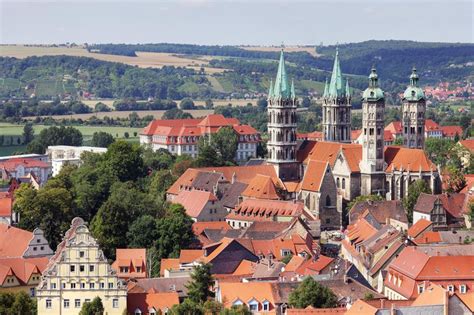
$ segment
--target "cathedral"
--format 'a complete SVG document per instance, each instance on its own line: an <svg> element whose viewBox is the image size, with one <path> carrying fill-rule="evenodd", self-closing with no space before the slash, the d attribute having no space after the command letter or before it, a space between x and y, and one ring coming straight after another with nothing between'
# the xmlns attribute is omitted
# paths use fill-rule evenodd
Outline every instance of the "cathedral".
<svg viewBox="0 0 474 315"><path fill-rule="evenodd" d="M420 178L428 183L434 193L439 193L441 189L441 182L437 167L429 159L424 152L425 94L418 84L419 78L415 68L413 68L409 84L403 95L401 110L404 146L384 146L384 123L385 99L383 90L379 87L377 70L373 67L368 77L368 86L362 93L362 144L351 143L351 94L348 80L342 76L338 50L336 53L330 81L326 81L322 102L322 121L323 141L297 141L297 100L293 81L289 82L285 67L284 54L282 50L276 78L270 85L268 95L268 156L267 163L274 166L277 174L286 187L296 187L287 191L303 202L313 214L322 218L322 226L335 227L341 224L342 210L349 201L361 195L380 195L389 200L400 200L408 194L408 186ZM328 175L332 178L329 182Z"/></svg>

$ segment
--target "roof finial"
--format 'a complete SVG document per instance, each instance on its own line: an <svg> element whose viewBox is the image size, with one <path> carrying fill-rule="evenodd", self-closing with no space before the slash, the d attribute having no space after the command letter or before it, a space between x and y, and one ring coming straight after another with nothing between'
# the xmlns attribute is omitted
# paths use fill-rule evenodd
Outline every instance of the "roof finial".
<svg viewBox="0 0 474 315"><path fill-rule="evenodd" d="M294 79L292 77L291 88L291 98L294 99L296 98L294 83Z"/></svg>

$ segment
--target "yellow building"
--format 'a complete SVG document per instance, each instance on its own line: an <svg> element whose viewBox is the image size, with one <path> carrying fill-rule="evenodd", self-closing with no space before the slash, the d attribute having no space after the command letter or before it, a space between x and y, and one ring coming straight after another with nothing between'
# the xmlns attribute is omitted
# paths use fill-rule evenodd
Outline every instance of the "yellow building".
<svg viewBox="0 0 474 315"><path fill-rule="evenodd" d="M117 277L116 273L111 267L96 241L91 235L82 218L75 218L72 222L71 228L67 231L63 241L59 244L55 254L51 259L43 274L42 279L37 289L37 300L38 314L61 315L78 314L84 302L92 301L97 296L101 298L104 308L104 314L113 315L122 315L126 308L127 298L127 291L125 282Z"/></svg>

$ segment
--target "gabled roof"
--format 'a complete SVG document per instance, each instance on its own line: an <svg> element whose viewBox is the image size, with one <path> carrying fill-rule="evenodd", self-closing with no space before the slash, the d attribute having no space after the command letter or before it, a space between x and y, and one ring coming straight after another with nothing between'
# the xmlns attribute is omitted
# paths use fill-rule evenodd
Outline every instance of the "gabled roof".
<svg viewBox="0 0 474 315"><path fill-rule="evenodd" d="M391 132L393 134L401 134L403 131L401 121L393 121L386 126L384 130L387 131Z"/></svg>
<svg viewBox="0 0 474 315"><path fill-rule="evenodd" d="M474 139L466 139L458 142L472 153L474 153Z"/></svg>
<svg viewBox="0 0 474 315"><path fill-rule="evenodd" d="M474 291L471 290L471 291L464 294L457 292L455 294L470 311L474 313Z"/></svg>
<svg viewBox="0 0 474 315"><path fill-rule="evenodd" d="M146 265L147 267L146 248L116 248L116 259L111 266L117 273L119 277L127 277L133 278L146 277ZM119 267L129 267L129 272L125 273L120 272L121 268ZM141 272L137 272L137 267L141 268Z"/></svg>
<svg viewBox="0 0 474 315"><path fill-rule="evenodd" d="M219 283L219 291L221 295L221 300L226 308L230 308L235 301L239 300L245 303L249 301L254 299L261 303L266 300L267 301L274 306L279 302L276 287L275 289L276 284L271 282L250 282L246 283L224 282Z"/></svg>
<svg viewBox="0 0 474 315"><path fill-rule="evenodd" d="M361 145L355 144L348 144L333 142L326 142L322 141L318 142L307 141L303 148L298 153L298 160L306 164L311 160L316 160L328 162L332 168L340 151L342 150L345 156L350 168L354 172L360 171L359 167L359 163L362 157L362 149Z"/></svg>
<svg viewBox="0 0 474 315"><path fill-rule="evenodd" d="M430 119L426 119L425 122L425 131L437 131L441 130L439 124L434 121Z"/></svg>
<svg viewBox="0 0 474 315"><path fill-rule="evenodd" d="M201 171L205 171L216 172L222 173L226 180L231 182L234 177L235 182L236 181L248 184L257 174L269 176L276 180L278 180L277 174L273 165L266 165L238 166L210 167L206 168L201 168L197 170Z"/></svg>
<svg viewBox="0 0 474 315"><path fill-rule="evenodd" d="M204 250L198 249L181 249L180 253L179 262L180 264L184 264L191 263L195 261L204 255Z"/></svg>
<svg viewBox="0 0 474 315"><path fill-rule="evenodd" d="M434 206L436 201L440 200L444 208L451 215L456 218L463 218L463 207L465 199L465 195L461 193L455 194L444 194L434 195L423 193L421 193L418 198L416 205L415 203L414 211L425 213L430 213Z"/></svg>
<svg viewBox="0 0 474 315"><path fill-rule="evenodd" d="M160 268L160 276L164 277L165 270L179 270L180 267L179 258L167 258L165 259L161 259Z"/></svg>
<svg viewBox="0 0 474 315"><path fill-rule="evenodd" d="M303 178L301 186L301 190L313 191L316 192L320 191L323 180L326 173L329 167L328 161L326 162L315 160L309 160L306 171Z"/></svg>
<svg viewBox="0 0 474 315"><path fill-rule="evenodd" d="M173 203L177 203L182 205L186 209L186 213L193 218L197 218L201 213L204 209L208 202L216 201L218 199L211 193L206 191L194 190L183 190L179 192L179 193L173 201Z"/></svg>
<svg viewBox="0 0 474 315"><path fill-rule="evenodd" d="M192 226L193 234L197 235L201 234L205 229L211 229L222 230L224 231L232 229L228 223L224 221L214 221L210 222L206 221L202 221L198 222L194 222Z"/></svg>
<svg viewBox="0 0 474 315"><path fill-rule="evenodd" d="M455 137L457 134L459 137L462 136L463 132L462 128L459 126L441 126L441 129L444 137Z"/></svg>
<svg viewBox="0 0 474 315"><path fill-rule="evenodd" d="M421 233L427 230L433 223L430 221L423 218L421 219L420 219L408 229L407 233L409 237L414 238L418 237Z"/></svg>
<svg viewBox="0 0 474 315"><path fill-rule="evenodd" d="M253 199L245 199L225 218L230 219L238 219L248 221L273 221L275 216L294 217L298 217L303 213L304 205L300 202L277 200Z"/></svg>
<svg viewBox="0 0 474 315"><path fill-rule="evenodd" d="M11 217L12 212L13 200L12 196L8 194L7 194L3 196L0 196L0 217Z"/></svg>
<svg viewBox="0 0 474 315"><path fill-rule="evenodd" d="M4 161L0 161L0 169L4 169L11 172L16 170L17 167L22 166L25 168L50 168L51 166L50 164L33 158L14 158Z"/></svg>
<svg viewBox="0 0 474 315"><path fill-rule="evenodd" d="M358 243L368 239L377 233L377 229L372 226L365 218L360 218L355 224L351 225L348 226L347 229L346 233L347 237L351 243L353 242Z"/></svg>
<svg viewBox="0 0 474 315"><path fill-rule="evenodd" d="M306 260L297 268L296 268L295 272L300 275L315 275L320 274L322 270L330 265L334 260L334 258L331 258L323 255L319 255L316 260L310 259Z"/></svg>
<svg viewBox="0 0 474 315"><path fill-rule="evenodd" d="M394 146L386 146L385 149L384 157L387 164L386 172L391 172L395 170L409 170L412 172L418 172L420 171L425 172L436 171L436 167L434 163L430 161L426 154L423 150L419 149L414 149L402 147Z"/></svg>
<svg viewBox="0 0 474 315"><path fill-rule="evenodd" d="M249 183L246 189L242 192L242 196L259 199L279 200L280 199L275 182L275 179L269 176L257 174Z"/></svg>
<svg viewBox="0 0 474 315"><path fill-rule="evenodd" d="M164 293L128 293L127 298L127 308L133 315L138 308L141 312L141 314L149 314L150 310L154 309L158 313L159 309L163 313L171 309L175 305L179 304L179 294L175 292L168 292Z"/></svg>
<svg viewBox="0 0 474 315"><path fill-rule="evenodd" d="M363 215L364 211L369 211L372 216L376 219L378 223L382 224L386 224L388 219L394 219L404 223L408 223L408 221L405 210L401 201L399 200L383 200L381 201L362 201L358 202L349 210L349 214L350 222L354 222Z"/></svg>
<svg viewBox="0 0 474 315"><path fill-rule="evenodd" d="M49 261L49 257L28 258L28 259L23 258L19 257L20 258L0 258L0 284L4 282L6 276L13 275L18 279L21 285L26 285L33 274L41 274L45 269Z"/></svg>
<svg viewBox="0 0 474 315"><path fill-rule="evenodd" d="M28 231L24 230L8 225L4 223L0 223L0 257L4 258L11 257L22 257L24 253L27 249L29 244L33 237L33 233Z"/></svg>

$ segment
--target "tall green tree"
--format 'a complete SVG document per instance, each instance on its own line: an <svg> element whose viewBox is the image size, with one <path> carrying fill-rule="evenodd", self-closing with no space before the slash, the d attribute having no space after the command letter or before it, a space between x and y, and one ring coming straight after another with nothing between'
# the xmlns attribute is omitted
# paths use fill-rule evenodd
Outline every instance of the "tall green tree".
<svg viewBox="0 0 474 315"><path fill-rule="evenodd" d="M445 186L445 191L448 193L457 193L461 191L466 185L467 184L466 179L464 175L461 170L461 169L455 167L451 165L450 165L446 167L445 171L445 175L443 179L444 188Z"/></svg>
<svg viewBox="0 0 474 315"><path fill-rule="evenodd" d="M30 123L26 123L23 129L23 143L25 144L29 144L34 138L34 132L33 125Z"/></svg>
<svg viewBox="0 0 474 315"><path fill-rule="evenodd" d="M153 216L149 215L142 215L132 223L127 233L128 246L132 248L146 248L148 249L152 247L157 237L157 227L156 220Z"/></svg>
<svg viewBox="0 0 474 315"><path fill-rule="evenodd" d="M292 307L299 308L305 308L309 306L316 308L331 308L337 306L337 297L329 288L322 285L316 281L311 277L307 277L289 296L289 303Z"/></svg>
<svg viewBox="0 0 474 315"><path fill-rule="evenodd" d="M166 215L162 218L158 219L157 224L157 239L155 243L157 258L178 257L181 249L189 247L193 240L194 236L192 229L193 220L187 215L182 205L178 204L171 204L168 209Z"/></svg>
<svg viewBox="0 0 474 315"><path fill-rule="evenodd" d="M432 193L430 188L426 181L419 179L421 180L417 180L408 186L408 195L403 200L403 205L406 211L407 211L407 215L409 222L413 222L413 211L419 196L421 193L425 193L430 194Z"/></svg>
<svg viewBox="0 0 474 315"><path fill-rule="evenodd" d="M92 135L91 145L95 147L101 147L106 148L115 141L114 137L109 133L102 131L98 131L100 132L94 132L93 137Z"/></svg>
<svg viewBox="0 0 474 315"><path fill-rule="evenodd" d="M121 181L133 181L145 175L145 170L142 157L141 156L141 148L137 145L131 144L124 141L120 140L113 143L109 146L107 151L104 155L104 166L110 171L112 175L117 177Z"/></svg>
<svg viewBox="0 0 474 315"><path fill-rule="evenodd" d="M238 146L238 137L236 133L232 127L227 126L221 128L216 134L211 136L211 144L224 162L233 162L235 159Z"/></svg>
<svg viewBox="0 0 474 315"><path fill-rule="evenodd" d="M33 315L37 314L36 300L29 297L27 293L23 291L16 292L0 292L0 315Z"/></svg>
<svg viewBox="0 0 474 315"><path fill-rule="evenodd" d="M78 129L68 126L69 127L61 126L59 127L53 126L48 128L41 131L38 136L34 138L34 140L29 143L27 149L29 152L33 153L44 154L48 146L55 145L65 145L78 146L82 145L83 138L81 133Z"/></svg>
<svg viewBox="0 0 474 315"><path fill-rule="evenodd" d="M190 283L186 286L188 290L188 298L189 298L196 303L203 303L213 296L213 292L209 289L213 286L214 281L213 277L211 273L211 264L202 264L194 267L191 275L191 279Z"/></svg>
<svg viewBox="0 0 474 315"><path fill-rule="evenodd" d="M196 167L202 167L223 166L224 162L221 157L218 153L214 146L210 145L208 141L204 137L199 140L198 148L199 154L195 162Z"/></svg>
<svg viewBox="0 0 474 315"><path fill-rule="evenodd" d="M100 297L96 297L90 302L84 302L82 307L79 313L79 315L103 315L104 313L104 309L102 301Z"/></svg>

